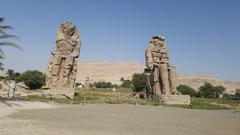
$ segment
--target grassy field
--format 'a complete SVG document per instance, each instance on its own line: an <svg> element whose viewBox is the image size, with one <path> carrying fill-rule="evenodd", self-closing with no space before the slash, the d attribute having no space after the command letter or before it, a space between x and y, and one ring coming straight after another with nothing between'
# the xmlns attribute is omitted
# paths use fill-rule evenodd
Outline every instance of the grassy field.
<svg viewBox="0 0 240 135"><path fill-rule="evenodd" d="M51 98L43 96L35 95L28 96L23 98L24 100L49 102L49 101L58 103L73 104L125 104L146 105L150 105L159 106L159 105L171 107L179 107L189 109L194 109L211 110L232 109L239 108L240 106L240 101L238 100L233 100L222 98L224 99L216 98L191 98L191 104L189 105L169 105L161 104L161 102L157 100L150 100L137 98L138 96L131 89L121 88L114 92L113 93L112 89L98 89L80 90L76 90L76 95L74 99L65 99Z"/></svg>

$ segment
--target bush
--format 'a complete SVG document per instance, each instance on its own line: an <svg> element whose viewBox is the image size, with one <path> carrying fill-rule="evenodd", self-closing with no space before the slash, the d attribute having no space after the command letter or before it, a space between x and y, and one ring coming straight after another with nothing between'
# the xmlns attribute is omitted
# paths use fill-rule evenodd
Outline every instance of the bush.
<svg viewBox="0 0 240 135"><path fill-rule="evenodd" d="M82 83L77 82L75 83L75 87L77 87L83 84L80 84Z"/></svg>
<svg viewBox="0 0 240 135"><path fill-rule="evenodd" d="M145 88L147 79L146 80L146 75L144 73L138 74L140 73L135 73L132 78L132 82L131 80L132 84L132 87L133 91L137 92L141 91Z"/></svg>
<svg viewBox="0 0 240 135"><path fill-rule="evenodd" d="M18 72L14 72L12 76L12 79L15 80L22 74Z"/></svg>
<svg viewBox="0 0 240 135"><path fill-rule="evenodd" d="M221 94L222 96L225 90L225 87L221 86L217 86L215 87L214 88L214 93L213 91L214 95L212 96L216 97L219 97Z"/></svg>
<svg viewBox="0 0 240 135"><path fill-rule="evenodd" d="M235 95L239 96L240 98L240 89L237 89Z"/></svg>
<svg viewBox="0 0 240 135"><path fill-rule="evenodd" d="M45 81L46 77L45 76L42 72L34 70L31 71L30 69L29 71L27 71L23 73L18 77L16 79L17 82L25 82L23 83L31 89L38 89L45 85Z"/></svg>
<svg viewBox="0 0 240 135"><path fill-rule="evenodd" d="M131 86L131 80L126 80L123 78L121 78L120 82L121 80L122 84L121 87L124 88L130 88Z"/></svg>
<svg viewBox="0 0 240 135"><path fill-rule="evenodd" d="M213 97L215 98L220 96L218 95L222 95L224 93L225 89L223 86L218 86L214 87L211 83L205 83L204 85L199 87L199 90L198 95L201 97L213 98Z"/></svg>
<svg viewBox="0 0 240 135"><path fill-rule="evenodd" d="M0 80L2 80L6 78L4 76L0 76Z"/></svg>
<svg viewBox="0 0 240 135"><path fill-rule="evenodd" d="M14 70L12 69L8 69L6 75L7 73L7 79L12 80L13 80L13 78Z"/></svg>
<svg viewBox="0 0 240 135"><path fill-rule="evenodd" d="M237 89L235 93L234 98L236 100L240 100L240 89Z"/></svg>
<svg viewBox="0 0 240 135"><path fill-rule="evenodd" d="M181 86L180 84L177 88L177 91L181 92L183 95L190 95L192 97L196 96L197 94L196 90L195 90L191 87L190 86L181 84Z"/></svg>
<svg viewBox="0 0 240 135"><path fill-rule="evenodd" d="M97 88L111 88L116 87L116 85L112 85L112 83L110 82L101 81L99 82L94 82L93 86Z"/></svg>

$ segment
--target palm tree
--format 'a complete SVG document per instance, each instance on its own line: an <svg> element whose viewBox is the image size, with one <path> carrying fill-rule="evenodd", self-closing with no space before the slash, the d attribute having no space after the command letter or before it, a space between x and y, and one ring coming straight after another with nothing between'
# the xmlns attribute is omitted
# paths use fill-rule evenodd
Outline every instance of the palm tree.
<svg viewBox="0 0 240 135"><path fill-rule="evenodd" d="M16 36L14 35L7 34L6 31L7 30L13 29L13 27L8 25L2 25L4 21L4 18L0 17L0 54L0 58L5 58L5 55L1 48L1 46L10 46L15 47L19 49L21 49L21 47L16 44L17 43L6 41L1 41L2 40L10 38L20 39Z"/></svg>
<svg viewBox="0 0 240 135"><path fill-rule="evenodd" d="M4 69L4 64L0 62L0 71L3 71Z"/></svg>
<svg viewBox="0 0 240 135"><path fill-rule="evenodd" d="M8 75L8 79L11 80L13 79L14 71L13 69L8 69L6 74Z"/></svg>
<svg viewBox="0 0 240 135"><path fill-rule="evenodd" d="M18 39L20 39L17 36L8 34L7 35L6 30L9 30L14 28L8 25L3 25L4 19L3 17L0 17L0 55L0 59L5 59L5 55L2 49L1 48L3 46L10 46L20 49L22 48L16 44L16 43L8 41L5 40L11 38ZM4 69L3 68L3 65L1 61L0 63L0 70Z"/></svg>

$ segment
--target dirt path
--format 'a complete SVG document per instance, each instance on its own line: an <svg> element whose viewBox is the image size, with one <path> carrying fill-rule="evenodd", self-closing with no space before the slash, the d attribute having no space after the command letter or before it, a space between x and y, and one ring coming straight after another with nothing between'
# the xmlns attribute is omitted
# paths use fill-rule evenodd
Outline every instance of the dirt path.
<svg viewBox="0 0 240 135"><path fill-rule="evenodd" d="M25 110L11 114L12 115L0 119L0 134L3 135L25 135L98 135L157 135L161 134L168 135L239 135L240 131L240 113L234 113L231 111L214 111L192 110L176 108L171 108L155 106L151 106L119 105L108 105L69 105L53 109Z"/></svg>

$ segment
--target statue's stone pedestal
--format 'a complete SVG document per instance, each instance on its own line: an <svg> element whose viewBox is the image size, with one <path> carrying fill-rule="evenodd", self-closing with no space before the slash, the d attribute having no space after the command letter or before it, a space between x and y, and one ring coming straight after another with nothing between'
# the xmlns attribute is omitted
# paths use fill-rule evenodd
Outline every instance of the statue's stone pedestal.
<svg viewBox="0 0 240 135"><path fill-rule="evenodd" d="M62 90L56 89L57 90L53 89L48 89L50 90L43 90L43 95L44 95L48 97L57 98L61 98L74 99L74 94L75 94L74 90L70 89L66 89Z"/></svg>
<svg viewBox="0 0 240 135"><path fill-rule="evenodd" d="M189 95L169 95L161 94L160 97L159 96L161 102L165 104L174 105L172 104L177 105L189 105L191 101L191 99Z"/></svg>

